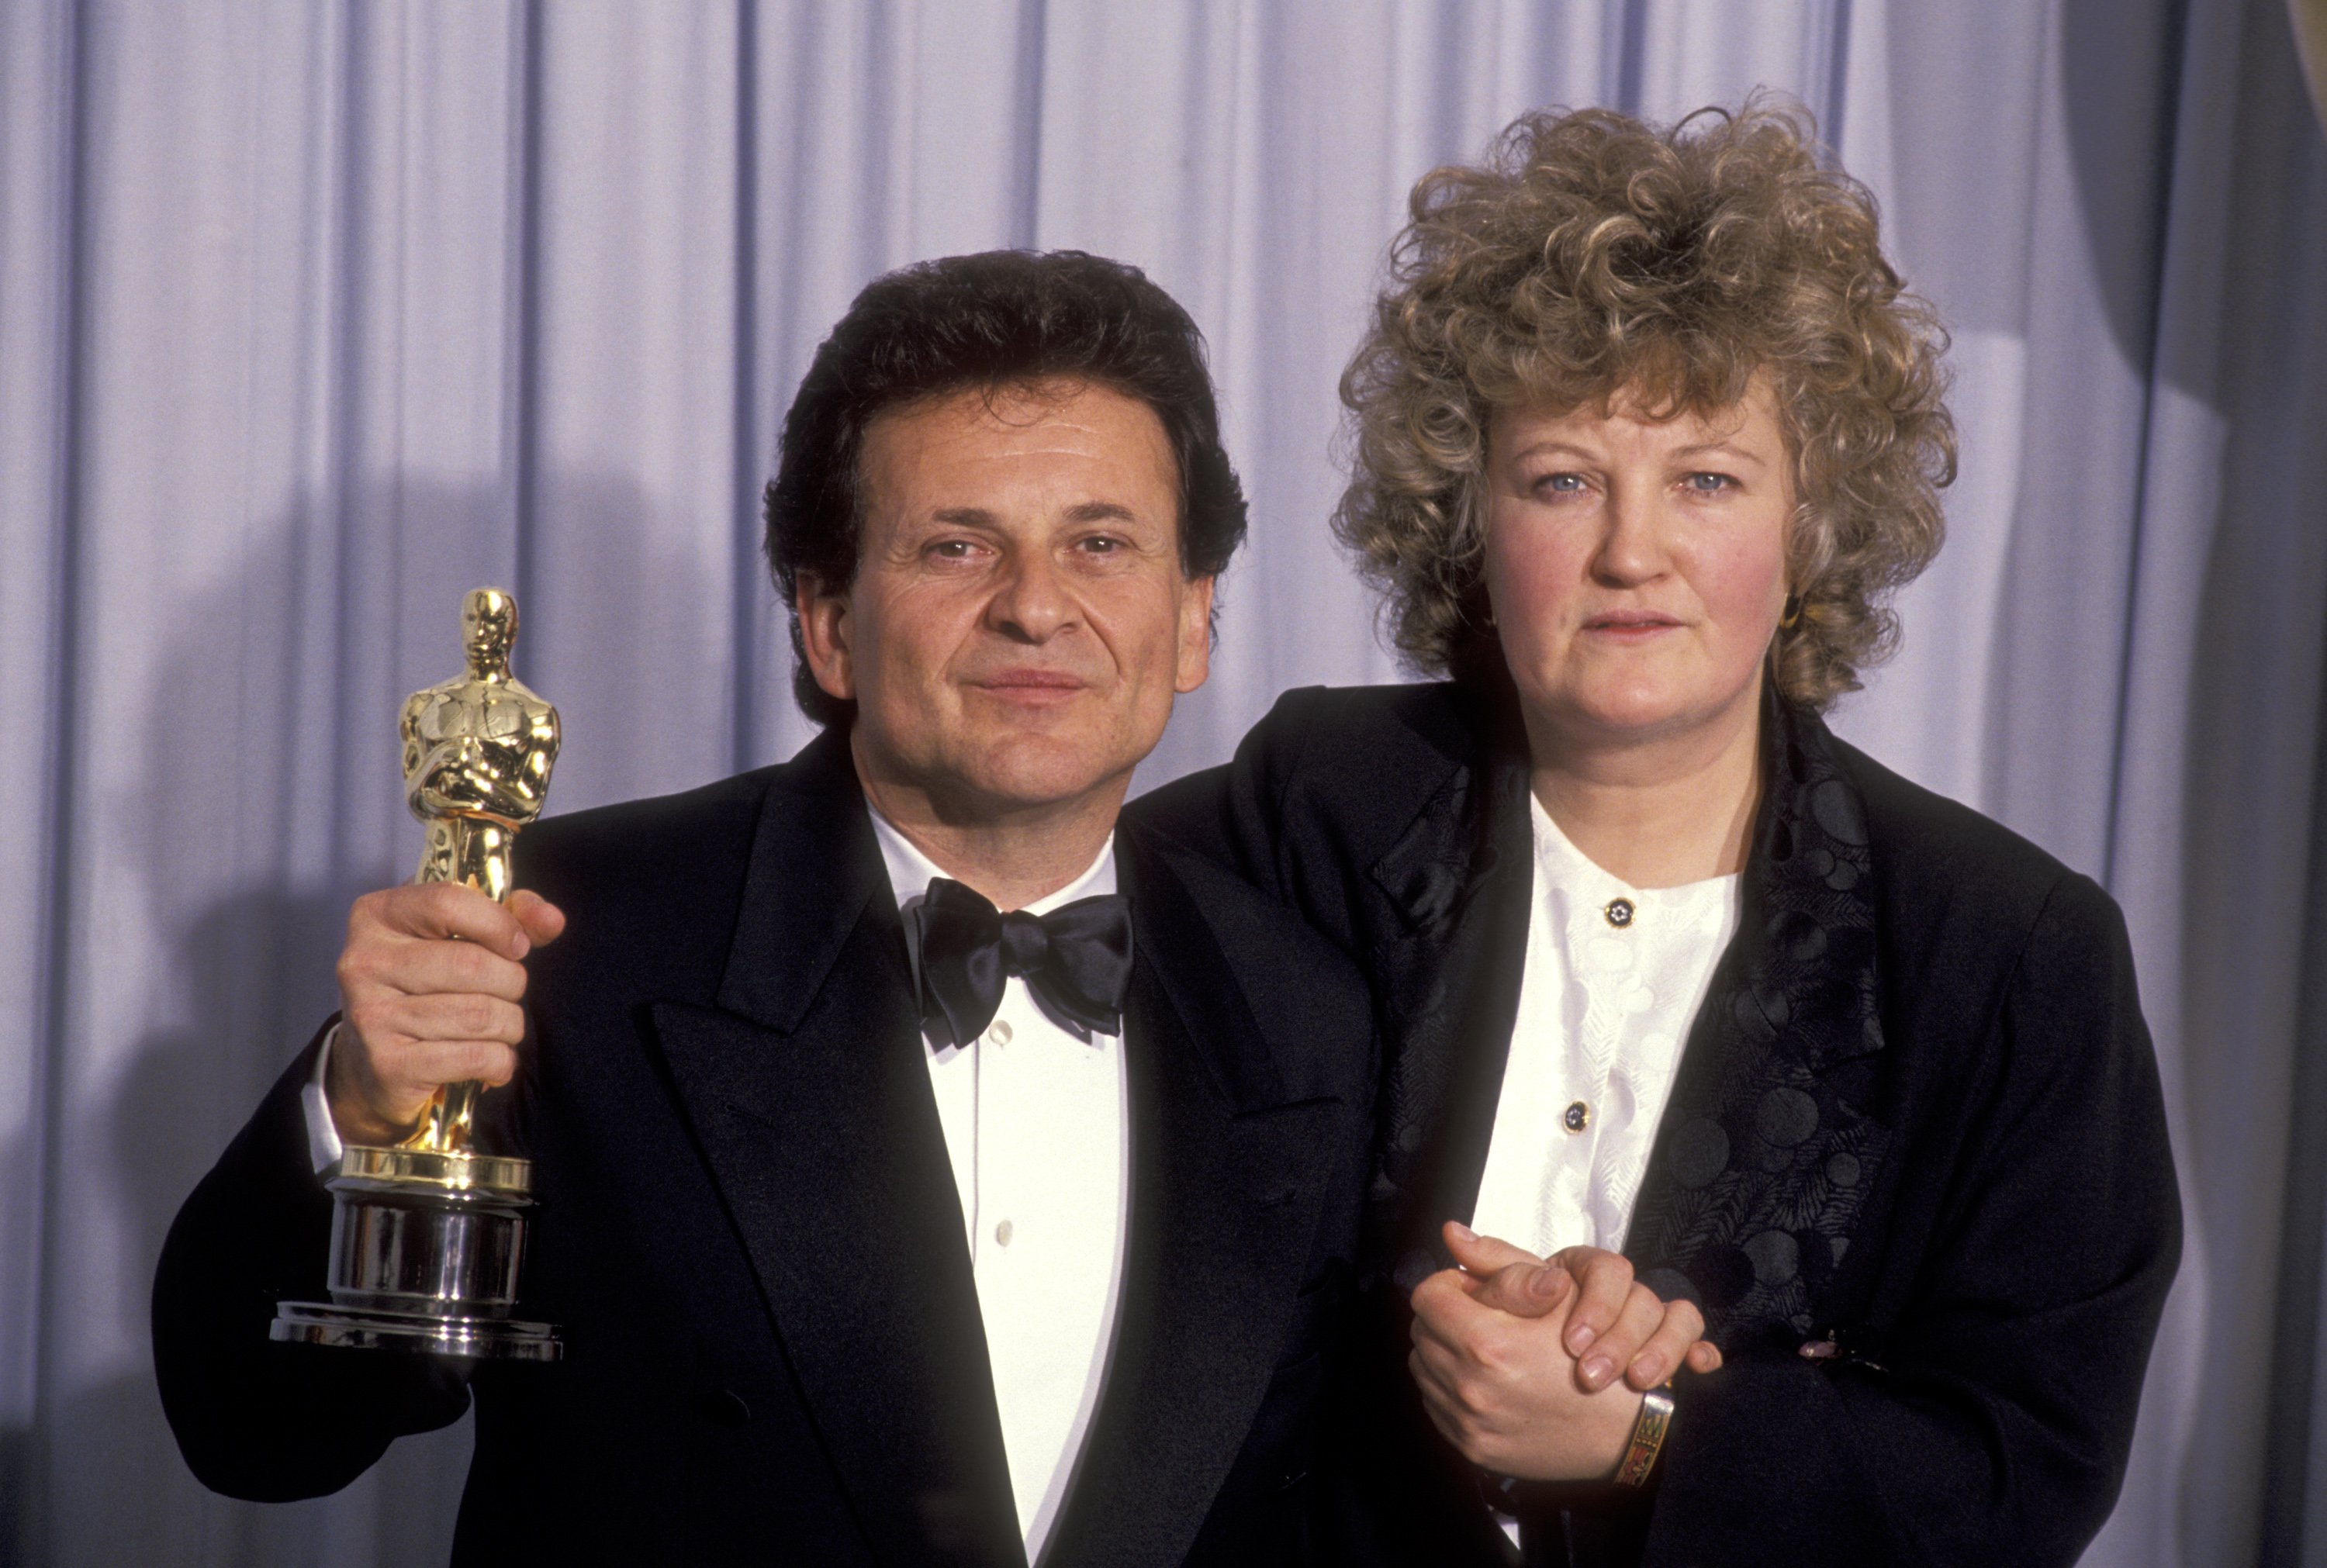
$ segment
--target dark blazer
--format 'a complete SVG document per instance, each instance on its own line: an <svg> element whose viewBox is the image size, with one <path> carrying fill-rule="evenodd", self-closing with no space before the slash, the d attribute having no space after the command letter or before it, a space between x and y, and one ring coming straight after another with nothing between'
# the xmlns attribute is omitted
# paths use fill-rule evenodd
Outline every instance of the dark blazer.
<svg viewBox="0 0 2327 1568"><path fill-rule="evenodd" d="M1646 1283L1701 1303L1726 1367L1681 1384L1671 1436L1648 1498L1589 1488L1521 1489L1531 1561L1674 1564L2069 1563L2101 1526L2121 1483L2147 1355L2180 1250L2179 1209L2157 1076L2119 911L2098 886L1989 820L1904 780L1834 737L1814 714L1772 704L1764 721L1765 787L1744 876L1743 921L1691 1031L1625 1247ZM1404 1372L1406 1291L1443 1263L1436 1227L1472 1212L1515 1019L1533 887L1526 751L1511 696L1429 686L1289 693L1244 742L1234 763L1138 802L1149 825L1235 863L1363 963L1374 985L1386 1060L1382 1127L1360 1280L1382 1322L1373 1369L1386 1414L1354 1465L1393 1477L1353 1488L1384 1540L1349 1547L1351 1559L1493 1562L1506 1552L1479 1506L1478 1478L1428 1429Z"/></svg>
<svg viewBox="0 0 2327 1568"><path fill-rule="evenodd" d="M475 1395L477 1446L454 1544L455 1563L1023 1564L960 1210L926 1069L900 919L841 734L827 734L792 761L690 793L543 821L520 840L519 877L567 911L569 931L534 959L525 1092L503 1131L537 1162L521 1314L562 1325L567 1359L553 1367L478 1366L269 1343L275 1302L322 1295L330 1202L307 1157L299 1097L315 1048L301 1055L179 1215L155 1287L155 1358L165 1409L194 1472L214 1489L262 1500L317 1495L345 1486L401 1434L452 1422ZM1079 1563L1274 1563L1304 1556L1317 1405L1349 1297L1375 1077L1369 1007L1355 970L1296 919L1215 866L1128 828L1117 835L1118 882L1132 902L1135 959L1126 1033L1132 1171L1126 1284L1102 1401L1045 1561Z"/></svg>

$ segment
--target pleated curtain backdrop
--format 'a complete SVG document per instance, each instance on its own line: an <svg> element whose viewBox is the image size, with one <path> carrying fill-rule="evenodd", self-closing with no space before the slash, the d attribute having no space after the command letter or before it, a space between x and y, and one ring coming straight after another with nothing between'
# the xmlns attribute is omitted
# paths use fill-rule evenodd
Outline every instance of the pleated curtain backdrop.
<svg viewBox="0 0 2327 1568"><path fill-rule="evenodd" d="M401 805L391 721L402 694L454 670L458 595L496 581L521 598L520 671L566 718L553 810L677 789L788 755L809 733L788 698L790 652L757 549L757 505L780 414L813 347L864 280L911 259L1000 246L1079 247L1138 263L1207 330L1255 526L1226 591L1213 681L1183 705L1145 783L1218 760L1285 686L1395 679L1367 597L1330 542L1337 380L1411 181L1534 106L1603 104L1666 118L1767 86L1798 96L1883 204L1893 257L1950 321L1964 461L1941 560L1904 598L1905 651L1842 712L1841 729L1896 767L2009 823L2106 882L2128 910L2174 1118L2191 1243L2151 1374L2132 1477L2092 1563L2218 1564L2327 1559L2319 1264L2327 1199L2327 807L2319 766L2327 597L2327 148L2304 98L2283 0L870 0L855 4L234 0L195 5L4 0L0 25L0 1554L27 1565L441 1563L469 1444L465 1425L407 1442L340 1497L274 1508L210 1498L184 1471L157 1409L145 1334L150 1270L173 1209L327 1009L346 901L409 872L418 838Z"/></svg>

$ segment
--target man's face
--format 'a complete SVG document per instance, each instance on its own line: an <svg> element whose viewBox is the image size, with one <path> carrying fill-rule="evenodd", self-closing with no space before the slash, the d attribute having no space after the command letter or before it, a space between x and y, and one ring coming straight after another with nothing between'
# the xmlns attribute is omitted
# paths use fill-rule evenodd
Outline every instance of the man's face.
<svg viewBox="0 0 2327 1568"><path fill-rule="evenodd" d="M915 790L946 820L977 824L1124 793L1134 768L1159 742L1176 694L1194 690L1207 676L1212 578L1187 578L1180 565L1177 471L1161 421L1147 405L1099 386L1056 384L955 394L889 410L868 427L860 461L864 509L856 580L840 594L802 576L798 604L808 660L822 690L858 705L852 746L870 789Z"/></svg>

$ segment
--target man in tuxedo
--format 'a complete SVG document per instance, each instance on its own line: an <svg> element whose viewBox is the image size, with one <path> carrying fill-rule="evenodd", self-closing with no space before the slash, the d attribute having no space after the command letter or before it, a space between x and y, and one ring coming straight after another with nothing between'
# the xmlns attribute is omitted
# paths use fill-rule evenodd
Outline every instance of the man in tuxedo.
<svg viewBox="0 0 2327 1568"><path fill-rule="evenodd" d="M1213 586L1246 526L1193 323L1137 271L1078 254L998 253L914 266L870 285L819 351L788 417L767 510L770 560L792 611L799 700L826 731L790 761L687 793L545 820L519 840L519 892L505 907L460 886L403 886L358 900L339 969L344 1009L292 1066L179 1215L155 1285L155 1357L164 1405L190 1464L215 1489L266 1500L328 1493L362 1473L395 1438L478 1412L455 1562L970 1563L1299 1561L1309 1548L1320 1403L1334 1380L1369 1143L1374 1048L1365 987L1338 951L1228 873L1116 821L1132 771L1208 667ZM500 1140L537 1162L522 1314L561 1324L568 1355L556 1366L479 1365L269 1342L276 1302L322 1293L331 1205L321 1182L340 1142L391 1143L444 1081L491 1081Z"/></svg>

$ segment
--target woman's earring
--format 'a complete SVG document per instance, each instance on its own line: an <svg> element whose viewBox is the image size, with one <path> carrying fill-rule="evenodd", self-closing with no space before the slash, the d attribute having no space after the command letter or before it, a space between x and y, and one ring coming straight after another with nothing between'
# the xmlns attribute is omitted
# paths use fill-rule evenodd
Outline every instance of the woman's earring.
<svg viewBox="0 0 2327 1568"><path fill-rule="evenodd" d="M1802 597L1798 594L1789 594L1785 601L1779 624L1780 630L1791 630L1799 622L1803 606Z"/></svg>

